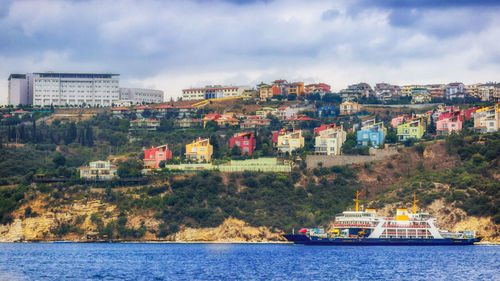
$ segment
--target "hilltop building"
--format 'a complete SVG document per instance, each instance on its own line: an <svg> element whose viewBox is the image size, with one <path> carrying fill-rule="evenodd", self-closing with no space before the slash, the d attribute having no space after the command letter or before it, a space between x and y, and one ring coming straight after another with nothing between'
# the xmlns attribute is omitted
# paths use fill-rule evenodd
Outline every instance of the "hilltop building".
<svg viewBox="0 0 500 281"><path fill-rule="evenodd" d="M156 119L143 118L130 121L129 130L130 131L156 131L159 126L160 126L160 122Z"/></svg>
<svg viewBox="0 0 500 281"><path fill-rule="evenodd" d="M159 165L161 161L163 161L172 160L172 151L168 149L168 144L164 145L148 149L147 148L144 152L144 157L143 161L145 169L146 168L157 169L161 167Z"/></svg>
<svg viewBox="0 0 500 281"><path fill-rule="evenodd" d="M187 145L186 143L186 151L185 155L187 159L195 161L199 163L204 162L210 162L213 152L213 146L210 144L209 139L202 139L200 138Z"/></svg>
<svg viewBox="0 0 500 281"><path fill-rule="evenodd" d="M350 101L348 101L347 100L342 103L341 103L339 107L340 115L349 115L354 114L360 111L361 110L361 106L356 102Z"/></svg>
<svg viewBox="0 0 500 281"><path fill-rule="evenodd" d="M436 131L437 135L445 135L449 134L453 131L459 132L458 131L462 130L463 124L463 115L461 111L451 111L453 112L449 112L441 113L439 116L437 121L436 122Z"/></svg>
<svg viewBox="0 0 500 281"><path fill-rule="evenodd" d="M109 106L120 101L119 84L119 74L99 73L73 73L51 72L38 72L40 73L16 74L9 75L9 104L15 105L20 104L32 104L35 106L80 106L84 105L95 106Z"/></svg>
<svg viewBox="0 0 500 281"><path fill-rule="evenodd" d="M245 154L252 155L256 147L256 141L253 133L243 132L245 133L238 133L233 136L230 140L230 148L232 148L235 146L239 147L241 150L241 154L243 155Z"/></svg>
<svg viewBox="0 0 500 281"><path fill-rule="evenodd" d="M300 130L287 131L284 129L279 131L276 135L275 140L276 138L276 146L279 152L285 153L287 152L290 153L304 146L304 138L302 135L302 131Z"/></svg>
<svg viewBox="0 0 500 281"><path fill-rule="evenodd" d="M28 105L26 104L32 104L32 100L31 97L32 91L30 91L30 82L31 76L27 74L11 74L8 79L8 104L16 106L22 104Z"/></svg>
<svg viewBox="0 0 500 281"><path fill-rule="evenodd" d="M387 134L387 130L384 126L383 122L379 122L377 123L371 124L364 126L359 130L357 132L357 144L360 146L368 146L371 142L371 146L374 147L384 144L385 137Z"/></svg>
<svg viewBox="0 0 500 281"><path fill-rule="evenodd" d="M500 126L500 104L496 104L488 107L484 107L476 110L474 114L474 130L484 133L494 132L499 130Z"/></svg>
<svg viewBox="0 0 500 281"><path fill-rule="evenodd" d="M216 85L212 86L207 86L203 88L198 88L186 89L182 90L182 100L199 100L208 99L221 98L240 97L245 90L250 90L250 87L246 86L225 86Z"/></svg>
<svg viewBox="0 0 500 281"><path fill-rule="evenodd" d="M110 106L120 100L118 74L96 73L65 73L44 72L40 73L33 73L30 82L32 82L33 98L33 105L38 106L44 106L57 105L61 106L72 105Z"/></svg>
<svg viewBox="0 0 500 281"><path fill-rule="evenodd" d="M425 131L425 121L421 118L415 118L407 120L405 123L403 123L397 126L397 131L398 141L402 141L413 138L414 139L420 139L423 135Z"/></svg>
<svg viewBox="0 0 500 281"><path fill-rule="evenodd" d="M120 102L130 102L131 105L138 104L161 103L164 99L164 95L163 91L159 90L148 89L132 88L120 88Z"/></svg>
<svg viewBox="0 0 500 281"><path fill-rule="evenodd" d="M431 96L428 89L426 88L413 88L411 91L411 102L412 104L419 103L426 103L431 101Z"/></svg>
<svg viewBox="0 0 500 281"><path fill-rule="evenodd" d="M257 85L259 92L259 98L264 101L272 98L273 96L273 90L272 86L264 83L260 83L262 84Z"/></svg>
<svg viewBox="0 0 500 281"><path fill-rule="evenodd" d="M318 134L315 138L315 155L341 155L341 148L346 139L347 134L346 133L341 126L334 126L332 127L330 126L323 129L317 131L315 127L315 132L318 132Z"/></svg>
<svg viewBox="0 0 500 281"><path fill-rule="evenodd" d="M323 83L320 83L316 84L312 84L306 85L304 89L305 93L305 95L314 94L320 94L320 96L324 96L323 95L330 92L331 90L331 86L327 84Z"/></svg>
<svg viewBox="0 0 500 281"><path fill-rule="evenodd" d="M95 161L89 163L89 166L84 166L78 168L80 172L80 178L90 179L95 180L111 180L114 178L118 177L117 170L118 172L118 167L112 164L108 161Z"/></svg>
<svg viewBox="0 0 500 281"><path fill-rule="evenodd" d="M447 84L445 90L444 95L443 97L447 99L463 98L466 95L465 86L463 83L457 82L453 82L455 83L451 83Z"/></svg>
<svg viewBox="0 0 500 281"><path fill-rule="evenodd" d="M288 85L288 95L290 95L295 94L297 97L301 97L305 93L304 86L304 82L295 82Z"/></svg>

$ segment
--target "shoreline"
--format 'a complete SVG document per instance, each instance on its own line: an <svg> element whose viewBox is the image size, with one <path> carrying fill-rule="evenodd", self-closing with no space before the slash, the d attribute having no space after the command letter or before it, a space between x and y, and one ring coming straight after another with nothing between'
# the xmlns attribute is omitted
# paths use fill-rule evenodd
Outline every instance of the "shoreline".
<svg viewBox="0 0 500 281"><path fill-rule="evenodd" d="M140 241L142 240L119 241L113 240L85 241L63 240L42 240L40 241L4 241L0 242L1 243L36 243L53 244L76 243L82 243L80 244L89 243L118 243L141 244L294 244L293 242L285 241L226 241L178 241L156 240L148 240ZM475 245L488 246L493 246L500 245L500 242L494 242L484 241L473 244Z"/></svg>

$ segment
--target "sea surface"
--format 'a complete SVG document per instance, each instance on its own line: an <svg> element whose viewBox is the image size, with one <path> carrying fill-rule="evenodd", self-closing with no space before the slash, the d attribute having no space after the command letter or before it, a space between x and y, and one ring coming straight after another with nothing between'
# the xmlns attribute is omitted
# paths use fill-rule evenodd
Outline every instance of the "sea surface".
<svg viewBox="0 0 500 281"><path fill-rule="evenodd" d="M500 246L345 246L312 246L281 244L153 244L131 243L0 243L0 280L489 280L500 280Z"/></svg>

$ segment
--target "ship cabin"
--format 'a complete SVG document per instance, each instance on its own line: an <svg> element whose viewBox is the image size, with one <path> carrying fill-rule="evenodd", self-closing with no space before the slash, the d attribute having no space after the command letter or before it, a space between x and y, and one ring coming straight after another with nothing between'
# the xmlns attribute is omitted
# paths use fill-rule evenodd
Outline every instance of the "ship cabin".
<svg viewBox="0 0 500 281"><path fill-rule="evenodd" d="M352 237L365 237L369 236L372 231L377 225L376 210L374 209L367 209L364 211L345 211L340 214L337 214L335 218L335 222L331 231L331 236Z"/></svg>
<svg viewBox="0 0 500 281"><path fill-rule="evenodd" d="M382 230L380 234L380 238L430 238L439 238L435 224L436 219L431 217L430 213L422 213L424 212L417 213L415 208L413 212L409 212L408 209L396 209L396 217L384 217L383 220Z"/></svg>

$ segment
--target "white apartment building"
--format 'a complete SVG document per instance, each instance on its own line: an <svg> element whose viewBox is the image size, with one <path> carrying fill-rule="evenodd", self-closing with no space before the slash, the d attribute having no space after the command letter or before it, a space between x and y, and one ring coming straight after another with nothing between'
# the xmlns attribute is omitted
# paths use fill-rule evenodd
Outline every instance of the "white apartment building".
<svg viewBox="0 0 500 281"><path fill-rule="evenodd" d="M164 101L164 95L163 91L159 90L148 89L132 88L120 88L120 98L121 102L129 101L133 106L133 104L154 103L160 103Z"/></svg>
<svg viewBox="0 0 500 281"><path fill-rule="evenodd" d="M324 130L320 131L318 136L315 137L315 155L341 155L341 148L346 139L346 133L342 127L335 127Z"/></svg>
<svg viewBox="0 0 500 281"><path fill-rule="evenodd" d="M198 88L186 89L182 90L182 100L198 100L218 98L237 97L241 96L245 90L250 90L250 86L223 86L218 85L214 86L207 86L203 88Z"/></svg>
<svg viewBox="0 0 500 281"><path fill-rule="evenodd" d="M11 105L28 104L32 104L29 93L30 93L29 88L30 84L29 83L30 76L26 74L11 74L8 79L8 104Z"/></svg>
<svg viewBox="0 0 500 281"><path fill-rule="evenodd" d="M33 105L38 106L44 106L57 105L62 106L71 105L110 106L120 100L119 81L118 74L96 73L66 73L44 72L42 73L33 73L30 82L33 93Z"/></svg>

